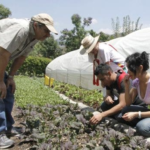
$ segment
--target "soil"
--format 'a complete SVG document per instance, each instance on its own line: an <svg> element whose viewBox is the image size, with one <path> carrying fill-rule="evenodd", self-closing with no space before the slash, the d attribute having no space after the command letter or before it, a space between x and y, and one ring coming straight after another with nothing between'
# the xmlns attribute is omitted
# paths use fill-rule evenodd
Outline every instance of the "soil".
<svg viewBox="0 0 150 150"><path fill-rule="evenodd" d="M24 140L22 139L21 139L17 136L10 136L12 137L7 137L13 140L14 141L14 145L13 146L6 149L1 149L0 147L0 150L28 150L32 147L32 143L27 142L29 143L25 143L21 142ZM15 124L12 126L17 127L23 127L23 125L19 123L24 122L24 118L17 117L18 113L19 113L16 105L14 105L12 113L13 119L14 117ZM93 106L95 107L93 108L96 108L100 105L97 103L96 102Z"/></svg>
<svg viewBox="0 0 150 150"><path fill-rule="evenodd" d="M13 137L7 137L13 140L15 144L13 144L15 145L6 149L1 149L0 147L0 150L29 150L31 146L30 143L26 143L20 144L21 140L22 141L19 137L15 136L11 136ZM19 123L23 122L23 118L18 118L17 116L18 110L17 112L17 108L15 105L12 112L12 115L15 121L14 127L21 127L23 126Z"/></svg>

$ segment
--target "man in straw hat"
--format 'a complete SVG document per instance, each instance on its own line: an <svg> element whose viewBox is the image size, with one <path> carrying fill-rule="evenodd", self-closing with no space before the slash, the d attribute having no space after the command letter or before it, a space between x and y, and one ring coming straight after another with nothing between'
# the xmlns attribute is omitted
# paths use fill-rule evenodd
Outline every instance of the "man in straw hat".
<svg viewBox="0 0 150 150"><path fill-rule="evenodd" d="M122 55L118 53L116 49L110 45L106 43L100 43L99 40L100 35L96 36L95 38L89 34L90 35L88 35L81 41L80 52L82 54L90 54L90 53L94 55L94 59L95 58L99 60L99 63L106 63L110 65L114 72L115 71L116 71L120 69L125 69L124 64L125 59L124 59Z"/></svg>
<svg viewBox="0 0 150 150"><path fill-rule="evenodd" d="M100 43L98 40L100 35L96 36L95 38L89 34L81 41L80 52L82 54L93 54L94 58L93 59L94 68L93 69L93 84L95 85L99 85L99 83L98 78L96 81L95 79L94 70L95 70L97 65L101 63L105 63L109 64L111 68L112 68L114 72L118 71L120 69L124 69L122 70L126 71L126 67L124 66L124 62L125 60L123 56L117 52L117 50L112 46L106 43ZM106 89L104 87L103 91L103 95L104 97L106 93Z"/></svg>
<svg viewBox="0 0 150 150"><path fill-rule="evenodd" d="M50 37L50 32L57 34L57 32L54 27L54 25L53 18L47 14L43 13L42 13L32 17L31 20L23 19L8 19L10 18L0 20L0 148L6 148L11 146L15 143L12 140L8 139L6 135L9 134L13 134L17 133L15 129L12 125L14 124L14 121L11 115L12 109L13 109L14 99L14 94L16 86L15 85L14 76L17 70L18 70L25 60L28 54L32 51L33 47L38 41L42 41L46 39L48 37ZM11 59L13 62L12 66L9 73L7 74L5 73L7 65Z"/></svg>

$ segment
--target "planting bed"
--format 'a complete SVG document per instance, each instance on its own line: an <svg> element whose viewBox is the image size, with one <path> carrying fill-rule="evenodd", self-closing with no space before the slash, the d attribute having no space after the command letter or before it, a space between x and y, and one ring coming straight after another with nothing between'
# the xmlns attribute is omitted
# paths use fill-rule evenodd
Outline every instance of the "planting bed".
<svg viewBox="0 0 150 150"><path fill-rule="evenodd" d="M81 112L81 111L77 106L73 105L46 105L45 107L41 107L30 105L24 109L18 108L15 112L17 116L15 117L19 125L20 122L22 126L22 131L23 133L19 136L17 140L14 140L18 143L10 149L16 150L20 149L37 150L92 150L146 150L150 149L150 144L145 142L145 139L141 136L136 135L133 131L129 129L129 130L126 134L122 132L121 126L117 131L113 129L111 125L104 122L96 126L90 125L89 123L89 119L92 115L92 113L85 111Z"/></svg>

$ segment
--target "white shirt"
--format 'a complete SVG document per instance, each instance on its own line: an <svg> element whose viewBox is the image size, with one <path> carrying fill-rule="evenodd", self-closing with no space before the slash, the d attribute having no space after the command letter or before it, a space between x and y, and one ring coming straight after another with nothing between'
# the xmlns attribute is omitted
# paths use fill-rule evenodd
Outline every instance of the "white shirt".
<svg viewBox="0 0 150 150"><path fill-rule="evenodd" d="M100 60L100 64L103 63L110 62L110 65L113 71L115 72L120 69L122 68L118 66L124 66L125 58L120 54L113 48L107 44L105 43L99 43L99 48L97 58L98 59Z"/></svg>

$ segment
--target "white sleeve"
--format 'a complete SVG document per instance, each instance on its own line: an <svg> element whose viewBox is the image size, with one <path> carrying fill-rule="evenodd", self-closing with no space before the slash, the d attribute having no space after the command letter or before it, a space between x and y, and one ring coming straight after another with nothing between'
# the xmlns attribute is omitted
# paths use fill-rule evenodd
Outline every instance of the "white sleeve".
<svg viewBox="0 0 150 150"><path fill-rule="evenodd" d="M110 53L110 51L108 45L102 45L101 47L100 45L99 53L100 51L100 56L103 61L103 63L110 62L110 56L111 58Z"/></svg>

